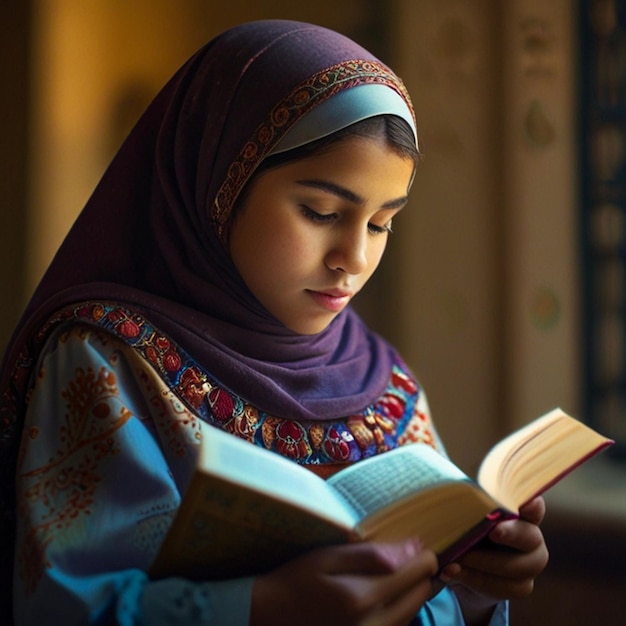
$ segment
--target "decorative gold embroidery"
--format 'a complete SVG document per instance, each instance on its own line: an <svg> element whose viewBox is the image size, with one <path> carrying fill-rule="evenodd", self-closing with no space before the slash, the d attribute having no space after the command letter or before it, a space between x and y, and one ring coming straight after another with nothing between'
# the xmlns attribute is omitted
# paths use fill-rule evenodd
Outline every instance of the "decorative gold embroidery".
<svg viewBox="0 0 626 626"><path fill-rule="evenodd" d="M237 414L232 421L232 425L231 432L236 435L251 442L253 442L261 419L259 411L255 408L249 405L245 404L241 413Z"/></svg>
<svg viewBox="0 0 626 626"><path fill-rule="evenodd" d="M315 450L319 450L323 442L325 434L325 428L323 424L315 423L310 426L309 431L309 436L311 444Z"/></svg>

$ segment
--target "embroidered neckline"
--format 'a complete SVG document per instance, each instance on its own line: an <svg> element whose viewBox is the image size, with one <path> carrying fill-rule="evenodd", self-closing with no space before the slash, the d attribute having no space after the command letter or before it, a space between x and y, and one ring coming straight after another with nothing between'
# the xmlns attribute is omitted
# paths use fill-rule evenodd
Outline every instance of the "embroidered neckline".
<svg viewBox="0 0 626 626"><path fill-rule="evenodd" d="M400 359L394 364L387 388L380 398L360 412L341 419L325 421L306 421L281 418L263 412L222 386L184 350L150 323L142 314L125 306L108 302L82 302L66 308L51 317L33 339L31 352L36 355L53 330L65 323L81 323L110 334L137 352L156 372L183 403L204 421L260 446L274 451L301 464L326 464L349 463L377 454L411 441L423 441L434 446L435 442L428 415L417 405L422 391ZM15 397L24 392L34 360L23 353L13 377Z"/></svg>

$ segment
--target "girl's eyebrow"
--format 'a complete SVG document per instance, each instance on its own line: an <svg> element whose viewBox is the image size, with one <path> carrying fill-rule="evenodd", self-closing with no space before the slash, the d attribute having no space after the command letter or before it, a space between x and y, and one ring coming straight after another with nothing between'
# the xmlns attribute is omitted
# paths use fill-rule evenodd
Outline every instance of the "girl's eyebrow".
<svg viewBox="0 0 626 626"><path fill-rule="evenodd" d="M321 190L339 197L357 205L364 205L365 199L352 191L340 185L326 180L316 179L306 179L295 181L300 185ZM408 201L408 196L401 197L384 203L381 208L388 209L394 209L403 207Z"/></svg>

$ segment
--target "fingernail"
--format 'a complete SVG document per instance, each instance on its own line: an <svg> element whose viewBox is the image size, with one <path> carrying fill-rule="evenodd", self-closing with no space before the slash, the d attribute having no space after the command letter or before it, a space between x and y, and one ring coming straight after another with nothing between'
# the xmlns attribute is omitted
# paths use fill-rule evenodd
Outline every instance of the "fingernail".
<svg viewBox="0 0 626 626"><path fill-rule="evenodd" d="M405 546L406 556L410 558L420 553L423 549L423 545L421 541L417 538L412 538L405 542Z"/></svg>
<svg viewBox="0 0 626 626"><path fill-rule="evenodd" d="M403 542L387 544L381 546L381 550L390 564L394 567L400 566L421 552L423 548L422 543L418 540L414 539L410 539Z"/></svg>
<svg viewBox="0 0 626 626"><path fill-rule="evenodd" d="M439 576L443 583L447 583L460 574L462 567L457 563L451 563L446 566L441 572Z"/></svg>

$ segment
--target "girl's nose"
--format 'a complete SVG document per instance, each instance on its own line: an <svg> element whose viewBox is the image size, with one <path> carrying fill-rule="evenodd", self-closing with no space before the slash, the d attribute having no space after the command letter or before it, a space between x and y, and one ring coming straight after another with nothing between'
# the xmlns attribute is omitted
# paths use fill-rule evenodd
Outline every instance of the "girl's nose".
<svg viewBox="0 0 626 626"><path fill-rule="evenodd" d="M355 229L348 232L342 232L334 243L326 256L325 262L328 267L333 270L339 270L354 275L360 274L367 266L367 228L364 233L359 232Z"/></svg>

